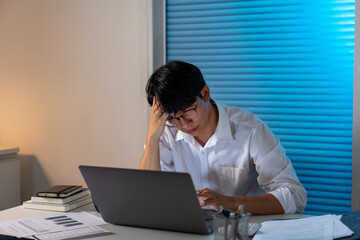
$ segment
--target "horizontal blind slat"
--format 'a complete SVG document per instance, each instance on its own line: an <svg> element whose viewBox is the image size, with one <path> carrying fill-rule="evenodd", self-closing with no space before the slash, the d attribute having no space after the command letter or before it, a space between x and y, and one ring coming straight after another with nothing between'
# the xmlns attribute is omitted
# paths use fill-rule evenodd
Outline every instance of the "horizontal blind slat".
<svg viewBox="0 0 360 240"><path fill-rule="evenodd" d="M345 193L351 193L351 186L346 186L327 184L322 184L316 183L309 181L309 182L304 179L303 180L301 176L299 177L300 181L305 181L301 183L303 184L303 186L308 190L316 191L315 190L321 191L325 191L329 189L332 189L332 192Z"/></svg>
<svg viewBox="0 0 360 240"><path fill-rule="evenodd" d="M352 137L324 136L310 136L308 135L304 136L298 135L294 135L278 134L278 137L282 139L282 142L296 142L303 143L301 142L318 143L332 143L352 145Z"/></svg>
<svg viewBox="0 0 360 240"><path fill-rule="evenodd" d="M276 61L280 60L281 61L304 60L309 60L308 54L302 54L298 53L296 56L289 54L265 55L251 55L247 54L237 55L229 55L225 54L217 55L190 55L192 56L181 55L169 57L169 61L172 60L176 60L183 59L187 61L195 62L202 61L200 62L229 61L264 61L262 60ZM346 56L339 54L333 54L334 62L340 63L344 61L353 61L353 54ZM321 57L317 56L312 56L312 59L317 60L321 60ZM341 72L337 74L350 74L348 73L341 73Z"/></svg>
<svg viewBox="0 0 360 240"><path fill-rule="evenodd" d="M329 213L329 209L331 209L331 212L335 213L342 213L349 212L351 211L351 207L348 207L336 205L329 205L325 203L321 204L317 204L309 203L307 205L307 210L308 208L307 214L316 215L320 215L327 214Z"/></svg>
<svg viewBox="0 0 360 240"><path fill-rule="evenodd" d="M309 195L315 197L326 198L339 199L346 200L350 198L351 198L351 193L335 193L331 191L315 191L309 190L307 191Z"/></svg>
<svg viewBox="0 0 360 240"><path fill-rule="evenodd" d="M353 161L349 158L341 157L329 156L331 157L321 156L309 156L293 155L291 158L292 162L309 163L314 163L327 164L332 165L330 164L336 165L340 165L344 164L350 166L351 166L352 162Z"/></svg>
<svg viewBox="0 0 360 240"><path fill-rule="evenodd" d="M323 198L309 197L308 200L309 203L318 204L325 204L338 206L351 207L351 204L348 203L350 202L346 200L342 200L330 198Z"/></svg>
<svg viewBox="0 0 360 240"><path fill-rule="evenodd" d="M351 171L351 165L344 165L334 164L334 165L326 163L327 164L311 163L303 163L293 162L293 164L294 168L298 169L309 170L324 170L341 171L346 172Z"/></svg>

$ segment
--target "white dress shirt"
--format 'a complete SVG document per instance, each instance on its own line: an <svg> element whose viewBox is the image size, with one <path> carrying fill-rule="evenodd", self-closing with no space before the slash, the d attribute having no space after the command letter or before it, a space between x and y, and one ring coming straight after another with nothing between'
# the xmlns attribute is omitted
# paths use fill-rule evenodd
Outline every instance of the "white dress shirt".
<svg viewBox="0 0 360 240"><path fill-rule="evenodd" d="M299 181L291 163L286 156L285 151L277 137L273 135L268 126L250 112L238 108L215 103L219 113L218 125L215 132L203 147L190 135L173 128L166 127L160 141L160 153L161 169L165 171L188 172L191 176L196 190L207 188L224 195L231 196L256 196L267 192L272 194L278 199L286 213L302 213L306 204L306 191Z"/></svg>

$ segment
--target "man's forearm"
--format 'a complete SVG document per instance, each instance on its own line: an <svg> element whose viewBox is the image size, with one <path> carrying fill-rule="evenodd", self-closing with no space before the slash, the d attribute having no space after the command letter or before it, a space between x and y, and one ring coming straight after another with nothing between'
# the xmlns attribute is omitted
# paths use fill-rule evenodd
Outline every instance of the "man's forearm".
<svg viewBox="0 0 360 240"><path fill-rule="evenodd" d="M254 214L283 214L284 210L282 206L278 200L274 195L267 193L269 194L265 194L258 196L249 196L235 197L235 201L233 202L233 206L232 206L234 210L241 204L243 204L245 212L248 212Z"/></svg>
<svg viewBox="0 0 360 240"><path fill-rule="evenodd" d="M239 205L244 205L244 211L254 214L281 214L285 212L277 198L273 195L268 193L258 196L243 196L235 197L222 195L207 188L206 189L198 190L197 193L201 206L208 206L218 211L220 210L220 206L226 209L231 210L237 210Z"/></svg>
<svg viewBox="0 0 360 240"><path fill-rule="evenodd" d="M142 159L138 167L139 169L150 170L161 170L160 163L160 159L159 144L161 136L163 133L165 128L165 124L169 115L168 113L163 112L162 108L157 97L154 96L151 110L151 114L145 149Z"/></svg>
<svg viewBox="0 0 360 240"><path fill-rule="evenodd" d="M159 143L159 141L152 141L148 140L146 145L144 153L140 163L138 167L139 169L148 170L161 170L160 163Z"/></svg>

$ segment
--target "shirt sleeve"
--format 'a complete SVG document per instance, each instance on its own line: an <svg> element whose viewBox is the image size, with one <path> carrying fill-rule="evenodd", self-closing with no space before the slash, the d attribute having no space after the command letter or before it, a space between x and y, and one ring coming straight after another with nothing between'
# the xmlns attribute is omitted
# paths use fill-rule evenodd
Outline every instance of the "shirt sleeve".
<svg viewBox="0 0 360 240"><path fill-rule="evenodd" d="M171 149L170 140L167 132L166 129L160 139L159 145L160 161L161 170L164 171L175 171L173 159Z"/></svg>
<svg viewBox="0 0 360 240"><path fill-rule="evenodd" d="M258 175L259 173L258 180L259 185L277 198L284 209L285 213L302 213L305 207L307 199L306 191L300 182L290 161L287 157L284 149L281 145L279 140L263 122L262 124L253 130L251 139L250 150L250 154L255 164Z"/></svg>

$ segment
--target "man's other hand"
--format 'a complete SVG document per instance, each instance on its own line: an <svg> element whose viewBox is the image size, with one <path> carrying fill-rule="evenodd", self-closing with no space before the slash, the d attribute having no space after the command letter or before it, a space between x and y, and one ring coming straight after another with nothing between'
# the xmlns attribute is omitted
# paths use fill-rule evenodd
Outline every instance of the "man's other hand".
<svg viewBox="0 0 360 240"><path fill-rule="evenodd" d="M222 195L207 188L204 189L196 191L201 207L206 206L210 207L217 211L220 211L220 205L224 207L225 209L229 209L230 210L235 208L236 210L236 206L234 206L234 199L235 198Z"/></svg>

